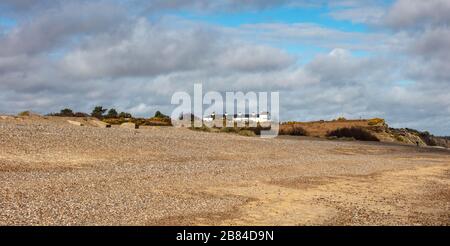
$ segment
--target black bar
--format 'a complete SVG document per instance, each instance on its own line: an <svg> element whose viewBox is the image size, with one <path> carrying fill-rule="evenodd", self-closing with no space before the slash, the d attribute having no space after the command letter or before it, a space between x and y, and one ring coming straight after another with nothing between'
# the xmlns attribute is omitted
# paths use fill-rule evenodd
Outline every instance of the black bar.
<svg viewBox="0 0 450 246"><path fill-rule="evenodd" d="M390 243L394 242L405 243L434 243L449 241L450 235L448 227L274 227L270 226L258 227L164 227L157 226L155 227L0 227L0 237L1 241L43 243L51 242L64 243L87 243L93 240L106 242L121 243L137 243L168 242L208 244L215 243L234 243L239 242L250 243L271 242L275 243L284 242L315 243L319 242L368 243ZM210 233L208 239L200 237L200 233ZM187 235L199 235L193 240L188 240ZM228 236L228 232L233 236L224 238L223 235ZM255 231L260 237L255 238ZM247 238L242 237L246 231ZM179 241L181 235L184 240ZM236 234L242 235L239 239ZM251 233L253 238L249 237Z"/></svg>

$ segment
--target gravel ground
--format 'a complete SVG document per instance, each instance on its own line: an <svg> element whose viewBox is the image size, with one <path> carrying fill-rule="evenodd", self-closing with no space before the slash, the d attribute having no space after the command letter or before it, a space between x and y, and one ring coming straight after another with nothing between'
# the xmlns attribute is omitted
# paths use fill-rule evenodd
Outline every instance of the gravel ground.
<svg viewBox="0 0 450 246"><path fill-rule="evenodd" d="M107 129L75 126L64 121L38 118L0 119L0 225L182 225L186 224L227 225L242 224L246 225L353 224L450 224L450 151L446 150L353 142L323 141L306 138L263 139L223 133L208 133L168 127L148 127L137 130L116 128Z"/></svg>

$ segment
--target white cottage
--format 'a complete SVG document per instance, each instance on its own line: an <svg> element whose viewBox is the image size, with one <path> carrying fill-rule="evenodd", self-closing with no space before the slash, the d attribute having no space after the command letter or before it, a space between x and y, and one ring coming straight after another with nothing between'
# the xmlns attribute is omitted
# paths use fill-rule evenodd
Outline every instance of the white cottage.
<svg viewBox="0 0 450 246"><path fill-rule="evenodd" d="M211 122L217 119L227 119L228 121L237 122L242 122L249 123L247 122L265 123L270 121L270 113L268 112L262 112L258 114L257 113L247 114L240 113L232 115L230 115L226 113L221 116L214 113L210 115L204 117L203 120L205 122Z"/></svg>

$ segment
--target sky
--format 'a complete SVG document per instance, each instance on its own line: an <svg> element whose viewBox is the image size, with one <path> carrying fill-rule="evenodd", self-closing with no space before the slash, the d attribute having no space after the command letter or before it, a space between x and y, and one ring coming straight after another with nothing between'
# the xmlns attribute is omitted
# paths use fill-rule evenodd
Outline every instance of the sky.
<svg viewBox="0 0 450 246"><path fill-rule="evenodd" d="M56 112L65 107L78 111L90 112L95 105L130 112L138 116L149 117L157 110L170 114L174 107L170 102L175 91L192 91L194 83L203 83L204 91L280 91L280 120L328 120L343 116L347 118L385 118L390 126L426 130L437 135L450 135L450 4L450 0L361 0L312 1L308 0L147 0L1 0L0 5L0 113L13 114L26 110L42 113Z"/></svg>

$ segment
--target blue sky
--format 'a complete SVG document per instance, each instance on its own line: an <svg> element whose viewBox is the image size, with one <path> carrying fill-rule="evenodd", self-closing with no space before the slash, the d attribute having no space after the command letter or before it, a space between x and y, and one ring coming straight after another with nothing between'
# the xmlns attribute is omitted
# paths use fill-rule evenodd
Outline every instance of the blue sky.
<svg viewBox="0 0 450 246"><path fill-rule="evenodd" d="M17 25L16 21L14 19L5 17L0 17L0 30L4 33L10 30Z"/></svg>
<svg viewBox="0 0 450 246"><path fill-rule="evenodd" d="M383 117L394 127L407 127L430 131L440 135L450 135L450 78L447 72L450 68L450 2L446 0L397 0L393 1L355 0L316 1L304 0L215 0L130 0L56 0L24 1L4 0L0 2L0 113L15 113L30 109L40 113L56 112L62 107L70 107L77 111L90 111L93 106L99 104L146 117L159 110L169 114L173 107L169 101L175 91L191 91L194 83L202 82L207 90L279 91L281 96L281 116L283 120L301 120L333 119L338 117L357 118Z"/></svg>
<svg viewBox="0 0 450 246"><path fill-rule="evenodd" d="M331 8L326 5L310 7L305 8L294 6L282 6L259 10L227 11L221 11L212 13L186 10L182 11L172 11L167 13L190 20L202 22L214 25L218 25L226 27L238 28L242 25L264 23L282 23L286 24L305 23L313 23L324 27L347 32L354 32L365 33L370 32L370 27L362 23L356 23L349 20L338 20L333 18L329 15L332 10L341 8ZM327 51L326 49L314 45L294 44L285 44L281 43L276 45L290 53L302 56L303 62L310 60L315 54ZM368 53L360 50L353 50L352 53L356 55L364 55Z"/></svg>
<svg viewBox="0 0 450 246"><path fill-rule="evenodd" d="M181 16L190 19L198 21L202 21L215 24L232 27L237 27L244 24L269 23L275 22L288 23L315 23L320 25L345 31L358 32L363 32L367 29L365 25L358 23L353 23L350 21L342 21L334 19L329 16L330 9L324 6L320 7L301 8L289 6L284 6L280 7L277 7L255 11L256 10L250 10L230 12L208 13L191 12L187 11L173 12L172 14Z"/></svg>

